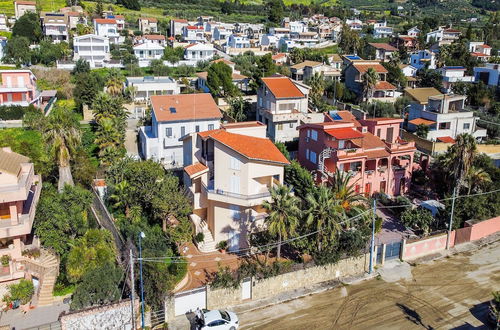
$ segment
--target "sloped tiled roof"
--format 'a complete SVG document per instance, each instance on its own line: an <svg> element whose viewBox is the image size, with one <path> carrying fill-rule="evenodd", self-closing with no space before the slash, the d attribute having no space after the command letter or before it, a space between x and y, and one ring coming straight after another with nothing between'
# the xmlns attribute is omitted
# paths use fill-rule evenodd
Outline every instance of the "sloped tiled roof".
<svg viewBox="0 0 500 330"><path fill-rule="evenodd" d="M347 140L354 139L363 138L363 134L354 128L352 127L343 127L339 128L334 128L325 130L325 133L337 139L338 140Z"/></svg>
<svg viewBox="0 0 500 330"><path fill-rule="evenodd" d="M94 21L98 24L116 24L116 20L114 19L95 19Z"/></svg>
<svg viewBox="0 0 500 330"><path fill-rule="evenodd" d="M388 73L388 71L379 63L366 64L356 63L352 63L353 67L360 73L365 73L369 68L373 68L377 73Z"/></svg>
<svg viewBox="0 0 500 330"><path fill-rule="evenodd" d="M207 93L201 93L197 94L164 95L155 95L150 98L152 106L155 116L158 121L178 121L200 119L222 118L222 115L219 109L211 95Z"/></svg>
<svg viewBox="0 0 500 330"><path fill-rule="evenodd" d="M301 98L305 96L295 84L294 84L290 78L286 77L269 77L265 78L262 78L262 81L276 98Z"/></svg>
<svg viewBox="0 0 500 330"><path fill-rule="evenodd" d="M393 90L398 89L395 86L386 81L379 81L375 86L375 90Z"/></svg>
<svg viewBox="0 0 500 330"><path fill-rule="evenodd" d="M285 165L290 163L283 154L279 150L269 138L261 138L238 134L228 132L222 129L198 133L202 138L211 138L251 160L262 161L284 164Z"/></svg>
<svg viewBox="0 0 500 330"><path fill-rule="evenodd" d="M313 67L318 66L322 64L321 62L313 61L306 60L306 61L296 64L290 67L292 69L303 69L303 68L308 66Z"/></svg>
<svg viewBox="0 0 500 330"><path fill-rule="evenodd" d="M422 118L416 118L408 122L414 125L419 125L423 124L428 126L436 123L435 121L429 120Z"/></svg>
<svg viewBox="0 0 500 330"><path fill-rule="evenodd" d="M437 140L441 141L439 142L449 143L453 143L457 142L451 137L449 136L446 136L442 137L438 137Z"/></svg>
<svg viewBox="0 0 500 330"><path fill-rule="evenodd" d="M20 154L13 152L4 151L3 149L0 149L0 171L8 172L17 176L22 169L21 164L30 162L29 158Z"/></svg>
<svg viewBox="0 0 500 330"><path fill-rule="evenodd" d="M197 174L206 170L208 170L208 167L198 162L197 163L187 166L184 169L185 172L191 177L196 174Z"/></svg>
<svg viewBox="0 0 500 330"><path fill-rule="evenodd" d="M371 46L377 49L382 49L388 51L395 51L398 49L394 47L387 43L369 43Z"/></svg>

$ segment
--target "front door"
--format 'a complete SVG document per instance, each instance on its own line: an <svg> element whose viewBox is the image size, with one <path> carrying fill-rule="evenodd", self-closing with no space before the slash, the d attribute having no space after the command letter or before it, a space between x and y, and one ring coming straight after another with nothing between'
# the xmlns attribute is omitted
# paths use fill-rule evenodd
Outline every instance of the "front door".
<svg viewBox="0 0 500 330"><path fill-rule="evenodd" d="M381 193L385 194L386 190L386 181L382 181L381 183L380 181L380 193Z"/></svg>
<svg viewBox="0 0 500 330"><path fill-rule="evenodd" d="M365 196L368 197L370 196L371 192L371 183L366 183L365 186Z"/></svg>
<svg viewBox="0 0 500 330"><path fill-rule="evenodd" d="M400 180L398 192L398 195L403 194L405 191L405 178L401 178Z"/></svg>

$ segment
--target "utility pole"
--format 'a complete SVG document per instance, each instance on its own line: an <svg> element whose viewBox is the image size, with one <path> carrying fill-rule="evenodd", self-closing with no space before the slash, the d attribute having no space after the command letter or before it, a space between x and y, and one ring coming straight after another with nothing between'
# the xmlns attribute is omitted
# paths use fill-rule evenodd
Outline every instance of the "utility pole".
<svg viewBox="0 0 500 330"><path fill-rule="evenodd" d="M132 329L134 330L136 329L135 324L135 300L134 296L135 292L135 285L134 270L134 266L133 253L131 248L130 250L130 259L129 261L131 285L131 292L130 296L131 300L131 311Z"/></svg>
<svg viewBox="0 0 500 330"><path fill-rule="evenodd" d="M450 243L451 235L453 220L454 208L455 204L456 192L457 188L455 187L454 186L452 201L452 205L450 219L448 232L447 236L446 249L450 249L449 248Z"/></svg>
<svg viewBox="0 0 500 330"><path fill-rule="evenodd" d="M145 314L144 316L145 311L144 292L143 284L143 280L142 253L142 241L141 241L145 236L144 232L140 232L139 235L139 252L140 270L140 274L141 302L141 328L145 330Z"/></svg>
<svg viewBox="0 0 500 330"><path fill-rule="evenodd" d="M375 228L376 208L376 201L374 198L373 202L373 206L372 225L372 236L371 241L370 256L369 271L370 275L373 271L373 259L375 239Z"/></svg>

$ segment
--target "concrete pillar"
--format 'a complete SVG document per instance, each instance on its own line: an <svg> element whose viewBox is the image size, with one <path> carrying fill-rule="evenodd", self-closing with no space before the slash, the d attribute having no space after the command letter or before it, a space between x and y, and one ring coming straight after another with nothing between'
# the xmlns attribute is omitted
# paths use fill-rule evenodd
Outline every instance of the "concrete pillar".
<svg viewBox="0 0 500 330"><path fill-rule="evenodd" d="M373 265L376 265L377 263L377 257L379 246L375 246L374 249L373 255L372 257L372 261Z"/></svg>
<svg viewBox="0 0 500 330"><path fill-rule="evenodd" d="M400 258L403 262L405 259L405 251L406 243L406 239L403 239L401 246L400 254Z"/></svg>
<svg viewBox="0 0 500 330"><path fill-rule="evenodd" d="M11 251L11 255L13 259L18 258L20 258L22 255L22 249L21 242L20 238L15 238L13 241L13 248Z"/></svg>
<svg viewBox="0 0 500 330"><path fill-rule="evenodd" d="M15 203L11 203L9 206L10 215L11 221L11 225L17 225L18 223L18 216L17 207Z"/></svg>
<svg viewBox="0 0 500 330"><path fill-rule="evenodd" d="M386 248L386 244L382 244L382 248L381 261L381 265L384 265L385 261Z"/></svg>

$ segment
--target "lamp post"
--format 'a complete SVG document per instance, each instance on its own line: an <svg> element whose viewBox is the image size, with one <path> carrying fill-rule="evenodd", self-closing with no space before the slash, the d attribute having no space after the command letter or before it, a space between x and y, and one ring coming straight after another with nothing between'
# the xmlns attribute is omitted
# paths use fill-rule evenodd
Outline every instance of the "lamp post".
<svg viewBox="0 0 500 330"><path fill-rule="evenodd" d="M143 271L142 262L143 264L142 255L142 239L146 237L145 236L144 232L140 232L139 235L139 252L140 272L140 276L141 296L141 325L142 329L145 329L145 320L144 313L145 309L144 300L143 276Z"/></svg>

